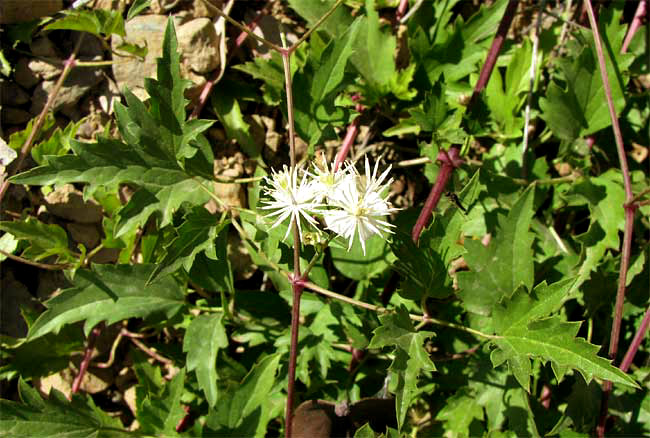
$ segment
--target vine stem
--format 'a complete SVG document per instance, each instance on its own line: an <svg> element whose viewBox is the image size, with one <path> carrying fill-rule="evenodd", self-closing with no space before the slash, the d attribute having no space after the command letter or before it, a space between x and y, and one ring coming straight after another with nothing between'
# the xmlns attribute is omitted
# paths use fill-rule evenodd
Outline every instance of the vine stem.
<svg viewBox="0 0 650 438"><path fill-rule="evenodd" d="M632 191L629 171L624 146L623 139L612 97L600 35L593 8L590 0L585 0L584 4L586 9L593 35L599 67L615 140L623 178L626 200L623 206L625 213L625 220L621 259L614 317L611 330L609 346L609 356L613 361L617 356L626 286L626 278L630 257L633 227L633 222L636 206L632 201L634 197ZM612 388L612 381L604 381L599 422L596 430L597 434L601 438L605 436L605 428L608 411L608 401Z"/></svg>
<svg viewBox="0 0 650 438"><path fill-rule="evenodd" d="M8 178L21 170L23 163L33 146L33 144L43 125L47 114L54 103L64 83L71 71L77 64L76 56L80 48L84 38L84 33L81 34L69 58L65 61L63 70L36 121L33 126L31 131L21 150L19 157L15 163L8 172L7 178L2 183L0 187L0 203L1 203L10 183Z"/></svg>
<svg viewBox="0 0 650 438"><path fill-rule="evenodd" d="M292 313L290 333L290 347L286 409L285 438L292 438L292 425L295 384L295 379L300 318L300 303L303 287L299 281L301 277L300 266L300 234L296 217L294 215L291 225L293 233L293 275L289 277L292 289ZM289 136L291 175L298 171L296 167L293 102L290 60L291 52L283 48L282 55L285 83L285 90L287 101L287 110L289 129ZM283 46L287 46L284 34L281 34Z"/></svg>
<svg viewBox="0 0 650 438"><path fill-rule="evenodd" d="M514 0L510 0L506 8L503 16L491 45L485 62L481 70L479 78L474 88L468 107L472 107L482 90L484 89L488 82L494 67L500 51L506 38L509 29L514 17L519 2Z"/></svg>
<svg viewBox="0 0 650 438"><path fill-rule="evenodd" d="M78 372L74 379L72 384L71 391L74 394L78 392L80 388L84 376L90 363L92 356L92 354L96 340L102 330L101 325L98 325L93 328L89 335L87 339L87 343L86 347L84 351L84 355L80 364Z"/></svg>
<svg viewBox="0 0 650 438"><path fill-rule="evenodd" d="M634 16L627 33L621 48L621 53L626 53L630 43L638 30L642 26L643 17L647 15L647 0L641 0L638 5Z"/></svg>
<svg viewBox="0 0 650 438"><path fill-rule="evenodd" d="M384 307L378 306L351 298L334 292L319 286L311 282L305 281L304 286L305 288L325 296L363 308L382 314L390 312L390 310ZM436 325L452 328L487 339L499 339L502 337L495 335L490 335L464 326L430 317L425 315L409 314L411 320L423 323L430 323Z"/></svg>
<svg viewBox="0 0 650 438"><path fill-rule="evenodd" d="M417 245L421 232L428 223L432 213L439 200L450 177L454 168L459 167L463 162L459 155L460 155L458 148L452 147L448 152L444 150L440 151L437 158L442 164L434 185L428 197L412 230L412 240Z"/></svg>

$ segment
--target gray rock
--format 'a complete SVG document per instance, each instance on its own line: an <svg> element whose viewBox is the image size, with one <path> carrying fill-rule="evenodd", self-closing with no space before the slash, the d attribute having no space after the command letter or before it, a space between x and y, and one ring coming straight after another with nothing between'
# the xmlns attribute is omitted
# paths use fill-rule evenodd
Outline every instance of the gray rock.
<svg viewBox="0 0 650 438"><path fill-rule="evenodd" d="M29 58L20 58L15 66L15 80L17 84L26 89L30 89L34 86L39 82L39 78L34 72L30 70L29 65Z"/></svg>
<svg viewBox="0 0 650 438"><path fill-rule="evenodd" d="M126 34L126 42L142 46L146 44L148 51L144 60L129 57L122 58L114 56L113 73L119 89L123 90L127 86L138 98L145 99L148 95L143 86L145 77L156 78L156 58L161 56L162 48L162 42L167 21L167 17L160 15L147 15L145 16L138 16L127 22L125 26ZM114 51L124 40L117 36L112 37L112 47Z"/></svg>
<svg viewBox="0 0 650 438"><path fill-rule="evenodd" d="M127 43L147 46L148 51L144 61L132 57L128 58L114 57L118 62L113 65L113 72L118 87L121 91L127 86L139 99L145 99L149 96L144 88L144 78L157 78L156 58L160 58L162 51L162 42L167 22L167 17L160 15L136 16L125 25ZM197 88L203 85L207 80L196 72L211 67L214 61L205 61L205 57L216 52L212 49L207 49L193 45L193 41L199 42L204 41L214 41L216 33L212 35L207 27L197 32L194 25L182 32L186 35L182 37L185 42L181 42L181 28L177 19L175 23L179 42L179 50L197 50L204 54L195 59L194 55L188 52L184 52L181 68L181 75L194 83L193 89L188 91L186 97L190 98ZM115 35L111 43L114 50L125 41ZM193 65L192 62L197 62L197 66ZM217 63L218 67L218 56L216 56Z"/></svg>
<svg viewBox="0 0 650 438"><path fill-rule="evenodd" d="M10 125L15 125L24 123L30 120L32 117L30 113L22 109L10 107L3 106L0 111L1 115L0 119L3 124Z"/></svg>
<svg viewBox="0 0 650 438"><path fill-rule="evenodd" d="M182 25L178 30L178 34L179 47L182 53L183 61L186 69L199 73L207 73L216 69L219 65L219 39L214 26L210 19L206 18L197 18Z"/></svg>
<svg viewBox="0 0 650 438"><path fill-rule="evenodd" d="M196 18L201 17L206 17L213 18L218 16L217 12L215 12L214 8L210 8L205 4L204 0L193 0L192 6L192 10L191 15ZM214 0L210 3L223 10L223 2L220 0Z"/></svg>
<svg viewBox="0 0 650 438"><path fill-rule="evenodd" d="M72 70L60 90L52 107L54 112L58 111L64 106L73 106L93 87L101 82L104 77L100 69L89 69L84 68ZM32 104L29 112L35 115L41 112L47 100L47 99L54 89L56 81L52 80L48 80L40 83L35 89L32 96Z"/></svg>
<svg viewBox="0 0 650 438"><path fill-rule="evenodd" d="M60 56L58 51L56 47L49 38L45 37L41 37L32 41L30 45L30 49L32 53L36 56L52 58L59 58Z"/></svg>
<svg viewBox="0 0 650 438"><path fill-rule="evenodd" d="M101 239L100 235L95 225L75 223L70 223L66 225L66 227L70 234L73 240L77 243L83 244L87 249L91 249L96 247L99 243Z"/></svg>
<svg viewBox="0 0 650 438"><path fill-rule="evenodd" d="M49 212L55 216L75 222L87 224L101 222L103 216L102 211L102 207L93 200L84 201L81 192L74 188L73 184L67 184L49 193L45 198L45 204Z"/></svg>
<svg viewBox="0 0 650 438"><path fill-rule="evenodd" d="M0 104L5 105L23 105L29 101L29 94L22 89L19 85L4 80L0 80Z"/></svg>

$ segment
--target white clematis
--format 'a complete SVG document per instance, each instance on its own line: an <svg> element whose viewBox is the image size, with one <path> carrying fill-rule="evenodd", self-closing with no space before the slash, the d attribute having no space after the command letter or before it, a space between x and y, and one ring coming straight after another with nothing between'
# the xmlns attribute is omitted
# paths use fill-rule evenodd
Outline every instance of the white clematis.
<svg viewBox="0 0 650 438"><path fill-rule="evenodd" d="M302 222L305 221L316 228L318 224L313 216L321 206L313 182L308 179L308 174L304 172L298 184L298 173L300 169L296 168L292 173L285 165L281 171L277 172L273 171L271 178L264 178L270 186L263 190L269 198L261 201L265 204L261 209L272 210L266 217L278 217L272 227L275 227L289 218L289 227L284 237L287 238L295 220L301 240L303 235Z"/></svg>
<svg viewBox="0 0 650 438"><path fill-rule="evenodd" d="M365 256L365 241L375 234L382 236L386 233L391 233L393 225L385 221L385 217L398 210L392 206L388 200L387 188L392 182L392 178L385 182L391 167L389 166L381 175L377 176L378 162L371 174L370 165L366 156L365 165L365 179L356 174L349 175L344 178L333 193L328 198L328 205L333 208L323 211L324 219L328 229L348 240L349 250L358 235L362 250Z"/></svg>

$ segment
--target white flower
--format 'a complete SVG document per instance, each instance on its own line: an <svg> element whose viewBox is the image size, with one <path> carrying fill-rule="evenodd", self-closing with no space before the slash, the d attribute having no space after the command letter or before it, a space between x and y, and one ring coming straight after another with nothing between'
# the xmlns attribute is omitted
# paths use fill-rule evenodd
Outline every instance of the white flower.
<svg viewBox="0 0 650 438"><path fill-rule="evenodd" d="M370 174L370 166L366 156L365 167L365 180L358 176L344 178L338 188L328 199L328 205L335 208L323 211L325 221L327 228L348 240L350 249L357 235L365 256L365 241L375 234L382 236L386 233L392 233L391 224L382 219L399 209L392 207L388 200L388 192L384 196L385 189L392 183L392 178L383 184L390 170L390 166L377 178L378 162L375 166L374 171Z"/></svg>
<svg viewBox="0 0 650 438"><path fill-rule="evenodd" d="M275 227L289 218L289 227L284 237L286 240L292 227L294 220L298 228L301 241L302 239L302 222L303 220L317 228L318 224L311 214L318 213L318 209L321 205L317 198L313 183L307 179L308 175L304 173L298 185L298 176L299 168L296 168L292 173L285 164L282 171L277 172L273 171L271 178L265 178L269 185L264 191L271 199L261 201L265 204L261 209L270 210L276 210L265 216L268 217L278 217L272 227Z"/></svg>
<svg viewBox="0 0 650 438"><path fill-rule="evenodd" d="M314 162L314 173L307 171L306 172L312 179L313 189L316 194L316 200L321 203L331 197L335 195L340 186L347 178L355 176L356 169L347 161L335 171L333 162L330 168L324 155L321 155L322 159L321 167Z"/></svg>

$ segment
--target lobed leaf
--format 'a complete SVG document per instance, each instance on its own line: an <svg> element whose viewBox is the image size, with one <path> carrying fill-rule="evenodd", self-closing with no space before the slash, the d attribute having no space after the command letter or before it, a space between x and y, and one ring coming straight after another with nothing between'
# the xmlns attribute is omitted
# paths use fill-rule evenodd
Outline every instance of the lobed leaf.
<svg viewBox="0 0 650 438"><path fill-rule="evenodd" d="M42 398L36 390L31 387L21 378L18 383L19 392L22 403L0 399L0 437L55 436L70 438L88 438L92 437L111 438L128 437L132 436L131 432L125 430L119 420L111 417L96 407L91 397L74 394L71 401L67 400L64 395L56 389L52 389L48 398Z"/></svg>
<svg viewBox="0 0 650 438"><path fill-rule="evenodd" d="M94 265L92 270L78 269L73 282L74 286L64 290L46 303L47 309L30 328L27 340L32 340L51 332L57 333L63 325L85 320L84 330L87 335L98 322L105 321L110 324L124 319L160 315L170 318L184 305L184 296L180 285L171 277L162 278L155 283L147 286L147 280L155 268L155 265Z"/></svg>

